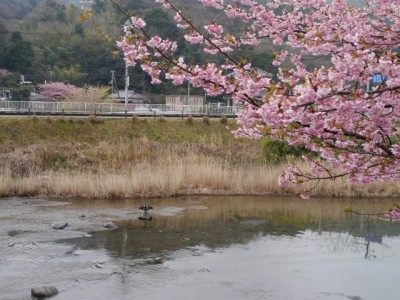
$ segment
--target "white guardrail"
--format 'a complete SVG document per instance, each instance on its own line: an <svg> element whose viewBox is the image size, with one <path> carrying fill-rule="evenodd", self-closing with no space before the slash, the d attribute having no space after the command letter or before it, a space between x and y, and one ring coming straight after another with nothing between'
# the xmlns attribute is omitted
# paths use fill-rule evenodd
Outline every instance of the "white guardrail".
<svg viewBox="0 0 400 300"><path fill-rule="evenodd" d="M121 114L168 115L187 115L191 114L214 115L237 115L240 109L238 106L226 106L206 105L202 106L190 105L173 105L175 106L161 104L119 103L96 103L74 102L50 102L28 101L0 101L0 112L17 113L44 113L53 114L93 114L97 115L106 114Z"/></svg>

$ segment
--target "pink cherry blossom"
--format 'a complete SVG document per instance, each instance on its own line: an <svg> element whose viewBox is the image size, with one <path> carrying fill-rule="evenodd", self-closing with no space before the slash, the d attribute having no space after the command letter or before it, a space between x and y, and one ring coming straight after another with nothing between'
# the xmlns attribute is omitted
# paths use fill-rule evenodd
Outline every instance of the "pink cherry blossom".
<svg viewBox="0 0 400 300"><path fill-rule="evenodd" d="M236 22L241 22L241 30L234 34L212 19L201 25L196 25L170 0L155 0L175 15L175 21L188 43L199 44L207 55L223 55L225 63L218 65L207 60L201 65L189 65L183 57L175 57L176 42L147 34L145 21L136 16L131 19L135 29L126 28L124 38L117 44L123 51L130 66L140 63L155 84L160 83L160 74L177 85L188 82L214 96L228 94L243 107L237 121L241 127L234 134L258 139L266 134L273 139L285 140L292 145L301 145L318 154L318 158L309 158L310 170L301 170L296 166L292 166L278 179L282 185L295 184L305 188L306 181L316 181L347 176L349 182L366 184L375 181L400 180L400 62L399 54L400 42L400 6L397 0L365 0L365 6L349 6L346 0L198 0L207 8L218 11ZM243 45L261 46L266 39L283 48L275 54L273 65L281 67L273 80L263 75L247 61L241 60L236 54ZM318 67L307 66L307 60L322 57L326 61Z"/></svg>
<svg viewBox="0 0 400 300"><path fill-rule="evenodd" d="M393 209L389 210L388 212L384 213L384 216L391 219L400 220L400 210L391 210Z"/></svg>

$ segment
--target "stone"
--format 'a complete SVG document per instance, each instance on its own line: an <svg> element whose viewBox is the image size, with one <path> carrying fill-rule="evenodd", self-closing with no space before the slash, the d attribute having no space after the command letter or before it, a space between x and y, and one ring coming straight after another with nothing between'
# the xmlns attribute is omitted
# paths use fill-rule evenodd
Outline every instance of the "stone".
<svg viewBox="0 0 400 300"><path fill-rule="evenodd" d="M32 288L31 291L31 296L34 297L41 298L50 297L58 294L58 291L56 287L52 286L43 286L41 287Z"/></svg>
<svg viewBox="0 0 400 300"><path fill-rule="evenodd" d="M142 215L137 218L140 220L146 221L150 221L152 220L152 216L150 215Z"/></svg>
<svg viewBox="0 0 400 300"><path fill-rule="evenodd" d="M87 216L83 213L79 215L80 220L81 219L83 219Z"/></svg>
<svg viewBox="0 0 400 300"><path fill-rule="evenodd" d="M52 228L57 230L61 230L68 226L68 222L54 222L56 223L52 223L51 226Z"/></svg>
<svg viewBox="0 0 400 300"><path fill-rule="evenodd" d="M119 227L112 222L108 222L104 224L104 227L110 229L115 229Z"/></svg>
<svg viewBox="0 0 400 300"><path fill-rule="evenodd" d="M141 214L138 219L141 220L148 221L152 220L152 216L149 214L147 210L143 210Z"/></svg>
<svg viewBox="0 0 400 300"><path fill-rule="evenodd" d="M70 255L75 253L79 248L77 246L73 246L73 247L69 249L69 250L65 252L65 254Z"/></svg>

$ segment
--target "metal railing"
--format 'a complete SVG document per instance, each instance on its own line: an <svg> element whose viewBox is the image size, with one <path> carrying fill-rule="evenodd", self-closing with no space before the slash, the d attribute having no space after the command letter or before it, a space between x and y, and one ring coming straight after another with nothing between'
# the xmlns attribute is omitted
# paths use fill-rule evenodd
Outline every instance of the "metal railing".
<svg viewBox="0 0 400 300"><path fill-rule="evenodd" d="M16 113L61 114L93 114L97 115L106 114L125 114L160 115L187 115L191 114L210 115L227 115L236 116L240 109L238 106L197 105L175 105L153 104L129 103L127 105L124 103L97 103L75 102L50 102L28 101L0 101L0 112Z"/></svg>

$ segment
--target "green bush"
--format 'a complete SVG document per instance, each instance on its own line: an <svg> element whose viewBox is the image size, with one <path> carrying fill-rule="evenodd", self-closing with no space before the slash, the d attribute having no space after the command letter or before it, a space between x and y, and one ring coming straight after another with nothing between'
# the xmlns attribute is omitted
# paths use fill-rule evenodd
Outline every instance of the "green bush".
<svg viewBox="0 0 400 300"><path fill-rule="evenodd" d="M30 93L29 89L24 88L20 87L22 88L15 88L11 89L12 101L29 101L30 99Z"/></svg>
<svg viewBox="0 0 400 300"><path fill-rule="evenodd" d="M261 146L266 157L269 162L274 163L278 163L282 162L286 160L288 156L299 157L305 154L312 154L312 152L308 150L303 146L290 146L287 142L279 140L274 140L267 137L263 137L261 141Z"/></svg>

